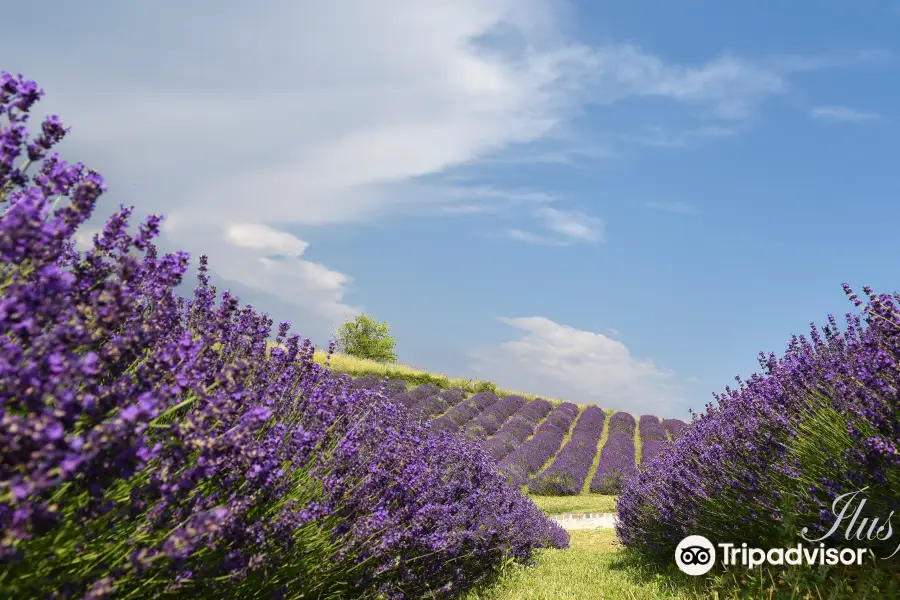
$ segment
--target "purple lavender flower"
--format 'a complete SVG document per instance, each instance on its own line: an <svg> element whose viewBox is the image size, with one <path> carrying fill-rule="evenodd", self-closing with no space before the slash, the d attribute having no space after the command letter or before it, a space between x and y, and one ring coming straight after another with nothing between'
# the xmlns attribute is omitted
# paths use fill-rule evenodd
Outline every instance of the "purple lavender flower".
<svg viewBox="0 0 900 600"><path fill-rule="evenodd" d="M668 441L668 437L664 426L657 417L650 415L642 415L639 420L639 434L642 443L641 450L640 463L641 467L648 463L655 457Z"/></svg>
<svg viewBox="0 0 900 600"><path fill-rule="evenodd" d="M609 433L606 441L601 451L597 469L590 483L590 491L594 493L610 494L614 495L619 493L624 482L637 473L634 439L634 434L636 423L634 417L624 412L617 412L610 417Z"/></svg>
<svg viewBox="0 0 900 600"><path fill-rule="evenodd" d="M454 406L444 414L432 421L432 428L437 431L459 431L474 418L497 401L497 396L489 392L480 392Z"/></svg>
<svg viewBox="0 0 900 600"><path fill-rule="evenodd" d="M572 436L549 467L529 482L529 493L543 495L577 495L581 492L597 452L597 446L602 434L606 415L600 407L588 406L581 414L573 429Z"/></svg>
<svg viewBox="0 0 900 600"><path fill-rule="evenodd" d="M522 397L517 395L508 395L495 402L469 423L466 430L469 434L482 440L495 434L511 415L520 409L526 404L526 400Z"/></svg>
<svg viewBox="0 0 900 600"><path fill-rule="evenodd" d="M579 410L576 404L565 402L556 407L540 425L534 435L513 451L500 462L501 467L514 485L520 486L525 484L531 476L538 472L558 451L565 436L568 432L578 415Z"/></svg>
<svg viewBox="0 0 900 600"><path fill-rule="evenodd" d="M496 460L501 460L505 457L534 433L537 425L553 408L551 402L538 398L527 404L506 421L501 429L485 443L485 447L489 454Z"/></svg>
<svg viewBox="0 0 900 600"><path fill-rule="evenodd" d="M683 421L679 419L663 419L663 425L666 431L671 437L674 440L678 438L684 428L687 424Z"/></svg>

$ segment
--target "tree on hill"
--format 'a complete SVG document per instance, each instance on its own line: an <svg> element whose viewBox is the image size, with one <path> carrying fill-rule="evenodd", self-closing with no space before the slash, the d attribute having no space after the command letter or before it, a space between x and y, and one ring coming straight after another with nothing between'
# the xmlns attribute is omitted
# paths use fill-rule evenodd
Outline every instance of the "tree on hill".
<svg viewBox="0 0 900 600"><path fill-rule="evenodd" d="M378 322L369 315L364 313L344 323L335 333L336 348L339 352L359 358L374 360L379 362L390 363L396 362L397 358L395 351L396 339L389 333L389 325L385 322Z"/></svg>

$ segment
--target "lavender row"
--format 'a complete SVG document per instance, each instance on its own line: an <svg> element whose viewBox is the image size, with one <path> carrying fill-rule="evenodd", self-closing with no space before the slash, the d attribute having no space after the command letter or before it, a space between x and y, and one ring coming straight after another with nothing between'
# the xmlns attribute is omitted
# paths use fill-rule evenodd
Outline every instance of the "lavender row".
<svg viewBox="0 0 900 600"><path fill-rule="evenodd" d="M447 411L461 402L465 399L465 391L459 388L452 388L454 389L444 390L439 392L426 398L420 403L413 406L416 413L426 418L430 419Z"/></svg>
<svg viewBox="0 0 900 600"><path fill-rule="evenodd" d="M547 461L551 459L560 447L564 438L578 415L578 406L572 403L565 402L556 407L538 428L534 436L526 441L501 461L501 465L509 475L513 483L520 485L525 484L531 476L539 471Z"/></svg>
<svg viewBox="0 0 900 600"><path fill-rule="evenodd" d="M551 465L537 477L529 482L529 492L541 495L576 495L580 493L587 478L597 451L597 445L601 437L606 416L605 412L598 406L588 406L582 413L573 430L571 438Z"/></svg>
<svg viewBox="0 0 900 600"><path fill-rule="evenodd" d="M467 434L473 437L483 440L490 436L494 435L510 417L524 406L527 401L522 396L516 395L509 395L502 398L488 408L469 423L466 430Z"/></svg>
<svg viewBox="0 0 900 600"><path fill-rule="evenodd" d="M528 403L510 418L503 426L498 433L485 442L485 450L496 460L501 460L526 440L530 436L534 434L538 422L546 416L552 409L552 404L546 400L539 398Z"/></svg>
<svg viewBox="0 0 900 600"><path fill-rule="evenodd" d="M498 399L496 395L490 392L481 392L461 402L439 417L431 422L432 429L439 431L459 431L460 429L484 410L495 403Z"/></svg>
<svg viewBox="0 0 900 600"><path fill-rule="evenodd" d="M611 494L618 494L624 481L637 472L634 440L635 420L632 415L618 411L610 419L608 438L601 451L598 467L590 484L590 491L594 493Z"/></svg>
<svg viewBox="0 0 900 600"><path fill-rule="evenodd" d="M408 391L399 391L392 396L394 400L410 409L417 407L424 400L428 397L441 392L440 388L432 384L422 384ZM357 381L364 378L362 377L353 381Z"/></svg>
<svg viewBox="0 0 900 600"><path fill-rule="evenodd" d="M353 378L346 378L351 389L383 389L389 397L406 392L407 388L405 380L399 379L389 379L373 374L369 374Z"/></svg>
<svg viewBox="0 0 900 600"><path fill-rule="evenodd" d="M688 425L684 421L677 419L663 419L663 425L665 429L671 436L673 440L677 440L680 436L683 430Z"/></svg>
<svg viewBox="0 0 900 600"><path fill-rule="evenodd" d="M668 441L664 425L660 422L659 418L651 415L642 415L639 420L639 434L642 444L642 450L640 459L641 465L655 457Z"/></svg>

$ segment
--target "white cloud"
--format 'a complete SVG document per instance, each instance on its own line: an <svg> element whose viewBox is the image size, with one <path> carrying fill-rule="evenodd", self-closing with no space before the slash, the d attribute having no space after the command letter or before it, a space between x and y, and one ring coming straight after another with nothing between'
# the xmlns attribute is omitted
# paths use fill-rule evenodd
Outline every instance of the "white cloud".
<svg viewBox="0 0 900 600"><path fill-rule="evenodd" d="M688 148L693 147L705 140L736 136L739 132L739 128L733 124L726 126L715 124L711 124L676 132L672 132L658 126L647 128L645 132L638 134L627 134L619 137L627 143L659 148Z"/></svg>
<svg viewBox="0 0 900 600"><path fill-rule="evenodd" d="M535 211L535 216L544 220L547 228L568 240L582 242L596 242L601 241L602 221L578 211L566 211L548 207L544 207Z"/></svg>
<svg viewBox="0 0 900 600"><path fill-rule="evenodd" d="M75 246L77 250L84 252L93 248L93 237L97 234L102 233L102 229L84 223L78 227L74 235Z"/></svg>
<svg viewBox="0 0 900 600"><path fill-rule="evenodd" d="M578 211L566 211L549 207L542 207L533 211L532 215L541 221L546 229L553 233L556 237L550 237L518 229L507 229L505 233L508 238L531 244L553 246L567 246L577 243L596 243L602 241L602 233L603 223L600 219L590 216Z"/></svg>
<svg viewBox="0 0 900 600"><path fill-rule="evenodd" d="M809 114L813 119L846 122L863 122L880 120L883 116L874 112L859 110L844 106L819 106L811 109Z"/></svg>
<svg viewBox="0 0 900 600"><path fill-rule="evenodd" d="M308 248L308 243L299 239L288 233L279 231L267 226L258 224L231 224L226 229L226 238L230 243L243 248L268 251L275 254L282 254L292 256L299 256Z"/></svg>
<svg viewBox="0 0 900 600"><path fill-rule="evenodd" d="M500 165L514 165L537 164L576 166L580 164L590 164L600 160L610 160L619 157L619 153L611 144L601 145L595 141L590 143L576 145L574 140L565 141L566 146L558 148L549 147L554 145L559 146L559 139L565 136L557 132L553 138L558 144L552 144L550 139L542 140L537 149L518 148L506 150L498 155L485 158L479 161L479 166Z"/></svg>
<svg viewBox="0 0 900 600"><path fill-rule="evenodd" d="M506 237L515 240L535 245L558 246L564 246L569 245L569 242L562 240L547 237L519 229L512 228L505 231Z"/></svg>
<svg viewBox="0 0 900 600"><path fill-rule="evenodd" d="M320 336L329 333L338 325L361 311L361 307L346 304L345 298L352 279L347 275L304 257L308 244L291 234L263 225L231 224L226 229L224 235L215 235L214 230L206 231L196 227L191 229L204 240L204 252L213 257L228 257L228 260L210 260L217 275L225 280L268 292L281 302L298 307L301 311L291 319L301 323L304 336L311 331Z"/></svg>
<svg viewBox="0 0 900 600"><path fill-rule="evenodd" d="M658 368L651 360L634 358L624 344L605 335L562 325L544 317L500 318L503 322L524 332L520 339L503 343L494 348L472 353L472 368L482 377L496 382L504 387L585 403L596 403L606 408L619 409L638 414L648 413L663 417L684 416L686 409L681 383L673 372Z"/></svg>
<svg viewBox="0 0 900 600"><path fill-rule="evenodd" d="M695 206L681 202L646 202L645 206L649 208L680 214L697 214L698 210Z"/></svg>

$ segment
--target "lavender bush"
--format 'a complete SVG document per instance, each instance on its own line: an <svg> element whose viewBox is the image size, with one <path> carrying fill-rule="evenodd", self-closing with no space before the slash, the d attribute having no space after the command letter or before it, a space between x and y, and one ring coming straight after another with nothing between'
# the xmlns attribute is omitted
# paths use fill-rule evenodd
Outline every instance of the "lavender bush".
<svg viewBox="0 0 900 600"><path fill-rule="evenodd" d="M529 482L528 489L530 493L540 495L575 495L580 494L588 475L597 451L597 446L602 434L606 415L599 406L588 406L581 414L573 429L572 436L551 465L543 472Z"/></svg>
<svg viewBox="0 0 900 600"><path fill-rule="evenodd" d="M368 374L351 379L350 387L353 389L360 389L364 388L369 389L381 388L385 383L385 378L372 374Z"/></svg>
<svg viewBox="0 0 900 600"><path fill-rule="evenodd" d="M664 426L657 417L650 415L642 415L639 419L639 426L638 430L641 441L641 450L640 463L642 467L654 458L668 441Z"/></svg>
<svg viewBox="0 0 900 600"><path fill-rule="evenodd" d="M393 378L395 379L390 379L386 382L386 386L389 394L393 396L407 391L407 385L405 381L401 379Z"/></svg>
<svg viewBox="0 0 900 600"><path fill-rule="evenodd" d="M678 419L663 419L662 423L667 433L671 436L672 440L677 439L687 424L683 421Z"/></svg>
<svg viewBox="0 0 900 600"><path fill-rule="evenodd" d="M475 438L482 440L495 434L509 417L525 405L526 401L523 397L516 395L509 395L500 399L485 410L468 424L466 430L467 434Z"/></svg>
<svg viewBox="0 0 900 600"><path fill-rule="evenodd" d="M459 389L452 389L438 392L438 393L425 399L420 403L414 404L417 413L429 419L439 415L456 405L465 398L465 393Z"/></svg>
<svg viewBox="0 0 900 600"><path fill-rule="evenodd" d="M551 402L538 398L528 403L513 415L503 426L500 430L485 443L485 448L492 458L499 462L534 433L538 423L553 409Z"/></svg>
<svg viewBox="0 0 900 600"><path fill-rule="evenodd" d="M636 472L636 455L634 440L634 434L636 423L632 415L622 412L617 412L610 418L608 438L602 448L598 465L590 484L590 491L596 493L616 495L620 493L624 481L634 476Z"/></svg>
<svg viewBox="0 0 900 600"><path fill-rule="evenodd" d="M481 411L483 411L498 401L498 396L492 392L481 392L472 396L469 400L473 405Z"/></svg>
<svg viewBox="0 0 900 600"><path fill-rule="evenodd" d="M426 383L417 386L408 392L413 397L420 401L423 401L427 398L435 395L441 392L441 390L437 385Z"/></svg>
<svg viewBox="0 0 900 600"><path fill-rule="evenodd" d="M493 393L487 392L482 392L474 395L458 404L436 419L432 420L432 428L438 431L448 431L446 432L458 431L466 424L488 407L497 401L497 397Z"/></svg>
<svg viewBox="0 0 900 600"><path fill-rule="evenodd" d="M877 295L865 287L869 299L861 314L848 314L843 332L831 315L822 331L812 325L809 338L793 336L783 357L760 354L761 372L716 396L718 406L708 405L705 413L689 423L675 443L659 452L656 460L625 486L619 500L618 536L624 544L661 561L669 559L675 546L688 532L719 540L752 540L761 547L780 547L797 542L801 527L809 527L807 538L825 536L835 521L830 509L836 496L868 487L865 517L885 516L898 509L900 495L898 393L900 386L900 314L897 295ZM897 542L879 540L863 540L879 557L892 555ZM842 524L832 544L847 545ZM863 304L845 284L845 290L857 307Z"/></svg>
<svg viewBox="0 0 900 600"><path fill-rule="evenodd" d="M578 406L572 403L564 402L555 408L546 419L538 428L534 436L526 441L502 460L500 464L504 472L508 474L510 482L519 486L524 485L532 475L538 472L557 452L565 437L578 415Z"/></svg>
<svg viewBox="0 0 900 600"><path fill-rule="evenodd" d="M567 536L516 490L506 485L483 450L457 436L435 434L378 390L358 388L313 362L314 347L281 323L272 349L267 348L273 320L210 286L205 256L199 260L199 285L189 301L175 294L189 263L184 252L160 256L153 242L162 219L150 216L135 235L127 233L131 208L113 213L87 253L76 252L72 236L93 211L105 185L97 173L48 152L67 133L57 117L46 118L36 139L29 141L25 125L30 110L42 93L33 82L1 73L0 113L8 121L0 136L0 414L0 587L13 598L197 597L202 598L447 598L489 575L507 559L527 561L536 547L567 544Z"/></svg>

